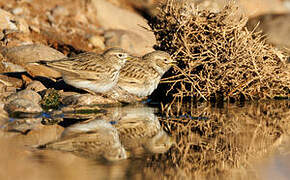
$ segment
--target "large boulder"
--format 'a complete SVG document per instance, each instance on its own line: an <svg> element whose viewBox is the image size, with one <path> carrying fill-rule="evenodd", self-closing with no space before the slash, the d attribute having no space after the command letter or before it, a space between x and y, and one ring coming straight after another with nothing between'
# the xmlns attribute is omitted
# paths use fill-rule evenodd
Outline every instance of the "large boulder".
<svg viewBox="0 0 290 180"><path fill-rule="evenodd" d="M125 48L128 51L133 54L139 55L143 55L153 50L152 48L156 41L153 32L149 31L150 28L144 18L137 14L124 9L122 9L104 0L92 0L92 6L95 11L92 11L92 13L96 13L96 18L98 23L106 30L122 30L124 36L120 36L120 33L113 33L110 35L114 36L123 42L119 44L121 48ZM132 44L129 47L128 44ZM125 45L124 47L121 45Z"/></svg>
<svg viewBox="0 0 290 180"><path fill-rule="evenodd" d="M33 76L40 76L56 78L60 77L61 75L60 73L47 67L40 65L35 64L30 62L35 62L41 60L45 60L47 61L61 59L65 57L62 53L54 49L44 45L38 44L33 44L31 45L25 45L8 48L1 49L0 52L7 60L8 62L25 67L29 73Z"/></svg>

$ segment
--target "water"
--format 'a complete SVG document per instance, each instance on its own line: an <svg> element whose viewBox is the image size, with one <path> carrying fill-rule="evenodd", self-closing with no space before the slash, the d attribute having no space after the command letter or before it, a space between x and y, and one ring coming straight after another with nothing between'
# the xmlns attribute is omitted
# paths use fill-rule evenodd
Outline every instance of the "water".
<svg viewBox="0 0 290 180"><path fill-rule="evenodd" d="M166 115L156 108L140 105L107 108L105 113L92 114L46 114L41 118L40 116L21 118L3 119L0 134L0 144L2 151L0 155L0 179L50 179L185 179L287 179L290 175L290 100L268 101L239 104L224 104L220 106L210 104L198 103L187 104L180 107L172 106ZM34 147L49 142L58 142L39 149ZM42 120L47 119L58 119L47 124ZM122 153L122 148L126 149L126 153ZM86 142L83 146L81 142Z"/></svg>

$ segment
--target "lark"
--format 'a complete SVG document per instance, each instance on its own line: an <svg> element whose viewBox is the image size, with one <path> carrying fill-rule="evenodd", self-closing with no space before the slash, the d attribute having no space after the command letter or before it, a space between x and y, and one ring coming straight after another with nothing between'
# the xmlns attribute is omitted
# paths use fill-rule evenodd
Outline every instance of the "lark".
<svg viewBox="0 0 290 180"><path fill-rule="evenodd" d="M114 120L113 125L118 131L121 143L125 148L126 150L130 151L131 155L140 155L146 153L166 153L173 144L173 139L165 132L161 126L157 116L154 113L155 110L153 108L144 106L137 106L135 105L133 106L117 107L109 109L108 110L109 120ZM112 116L109 115L112 114Z"/></svg>
<svg viewBox="0 0 290 180"><path fill-rule="evenodd" d="M126 61L132 58L125 50L118 48L111 48L106 51L102 54L97 54L92 52L82 53L75 56L58 60L50 61L40 61L35 63L44 65L54 69L60 72L65 83L80 89L83 89L89 92L100 93L106 92L116 85L118 80L121 68L125 65Z"/></svg>
<svg viewBox="0 0 290 180"><path fill-rule="evenodd" d="M127 93L140 97L145 97L151 94L157 87L159 83L162 76L168 71L175 61L171 58L169 54L163 51L154 51L147 54L142 57L136 57L131 61L126 63L126 65L121 69L119 79L117 85L113 89L112 94L117 97Z"/></svg>
<svg viewBox="0 0 290 180"><path fill-rule="evenodd" d="M64 130L60 139L56 141L48 143L39 147L42 149L46 149L57 150L65 152L70 152L76 155L92 159L99 159L104 158L109 161L116 161L128 158L127 157L127 153L124 148L120 143L119 136L117 131L111 124L104 120L100 119L97 119L92 121L79 123L74 125L70 126Z"/></svg>

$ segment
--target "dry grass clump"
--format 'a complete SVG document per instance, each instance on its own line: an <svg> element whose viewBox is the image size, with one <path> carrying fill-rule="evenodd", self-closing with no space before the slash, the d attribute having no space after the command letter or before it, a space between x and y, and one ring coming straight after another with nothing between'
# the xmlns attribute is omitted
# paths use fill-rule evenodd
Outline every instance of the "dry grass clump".
<svg viewBox="0 0 290 180"><path fill-rule="evenodd" d="M286 64L286 58L278 51L264 42L264 37L258 32L253 31L249 32L245 27L247 20L240 12L237 6L233 3L228 4L219 13L215 13L204 10L200 11L195 7L188 3L189 1L168 0L166 5L160 8L160 12L158 16L152 19L149 23L155 34L158 43L156 48L167 51L178 61L178 65L174 67L169 77L164 80L169 83L174 97L194 97L198 99L210 100L211 98L216 99L220 97L224 100L235 99L263 99L279 97L289 98L290 86L290 72Z"/></svg>
<svg viewBox="0 0 290 180"><path fill-rule="evenodd" d="M279 101L277 102L267 102L252 104L247 104L241 107L240 105L232 106L227 106L222 109L208 106L183 107L183 112L190 112L186 117L172 117L161 120L162 124L176 139L176 145L165 154L160 155L156 155L155 159L148 161L147 171L157 174L165 174L169 180L178 177L185 179L259 179L257 169L255 169L255 162L260 160L269 155L280 147L281 143L290 137L290 101ZM191 120L198 117L201 119Z"/></svg>

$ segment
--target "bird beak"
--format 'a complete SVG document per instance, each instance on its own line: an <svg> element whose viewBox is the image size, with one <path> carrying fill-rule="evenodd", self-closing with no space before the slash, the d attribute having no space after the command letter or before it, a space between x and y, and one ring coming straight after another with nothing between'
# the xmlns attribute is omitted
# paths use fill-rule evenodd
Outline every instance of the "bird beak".
<svg viewBox="0 0 290 180"><path fill-rule="evenodd" d="M132 154L128 151L125 152L127 157L128 159L131 155Z"/></svg>
<svg viewBox="0 0 290 180"><path fill-rule="evenodd" d="M125 59L128 61L130 61L134 59L134 57L130 56L129 56Z"/></svg>
<svg viewBox="0 0 290 180"><path fill-rule="evenodd" d="M171 60L170 65L174 65L178 62L176 60L172 59L172 62Z"/></svg>
<svg viewBox="0 0 290 180"><path fill-rule="evenodd" d="M176 145L176 139L174 137L170 136L169 139L170 146L175 145Z"/></svg>

